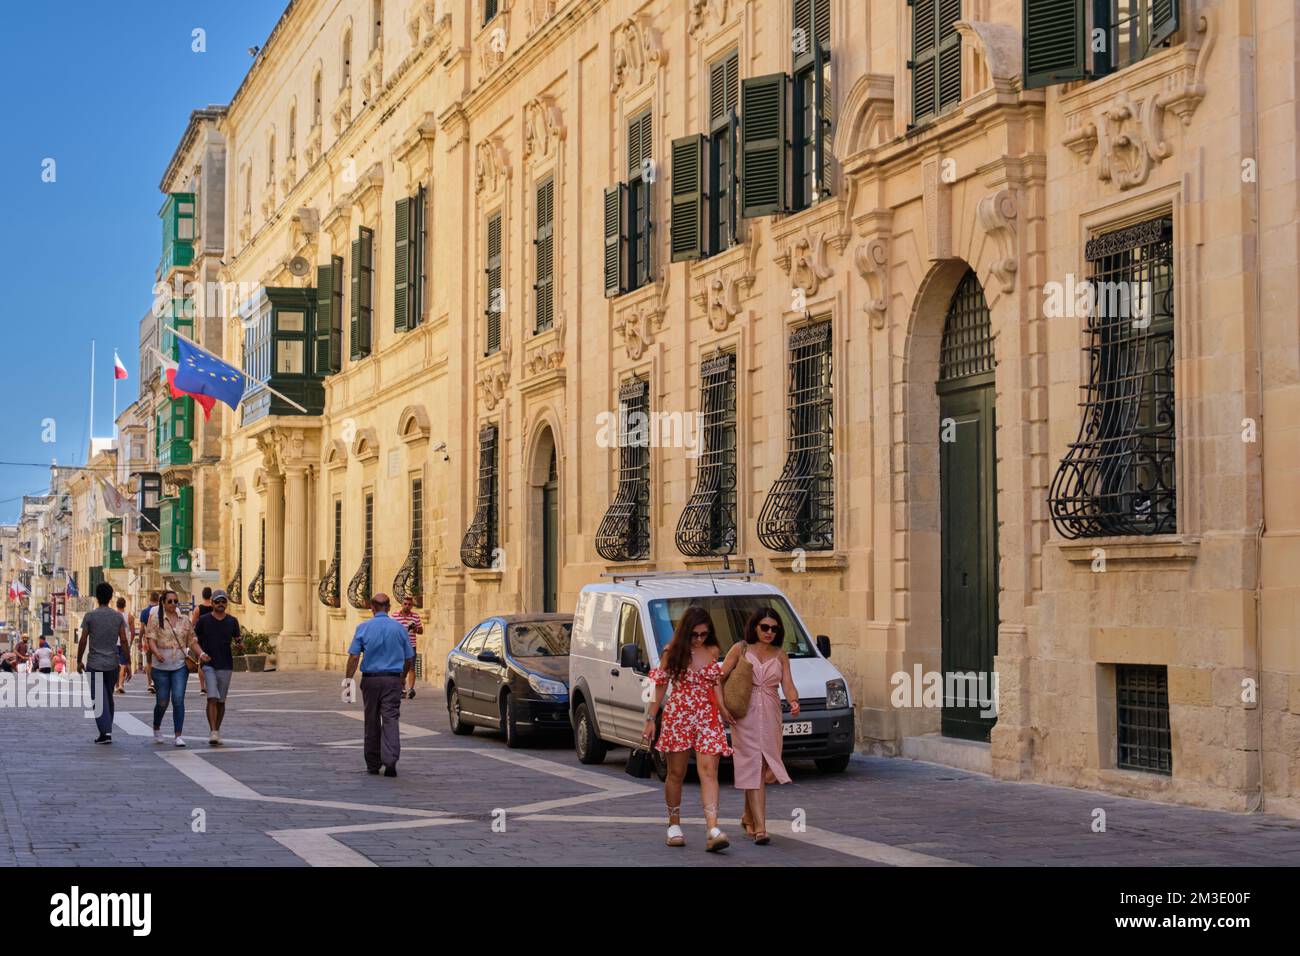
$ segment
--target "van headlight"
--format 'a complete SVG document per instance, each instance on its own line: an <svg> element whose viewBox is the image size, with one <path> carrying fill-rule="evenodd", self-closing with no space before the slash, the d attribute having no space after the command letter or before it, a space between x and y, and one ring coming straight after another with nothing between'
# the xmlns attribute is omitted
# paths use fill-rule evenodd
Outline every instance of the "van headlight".
<svg viewBox="0 0 1300 956"><path fill-rule="evenodd" d="M567 686L563 683L545 678L535 674L529 674L528 681L530 688L535 692L542 695L558 697L567 695Z"/></svg>
<svg viewBox="0 0 1300 956"><path fill-rule="evenodd" d="M846 684L843 679L834 679L826 683L826 703L827 709L842 709L849 707L849 701Z"/></svg>

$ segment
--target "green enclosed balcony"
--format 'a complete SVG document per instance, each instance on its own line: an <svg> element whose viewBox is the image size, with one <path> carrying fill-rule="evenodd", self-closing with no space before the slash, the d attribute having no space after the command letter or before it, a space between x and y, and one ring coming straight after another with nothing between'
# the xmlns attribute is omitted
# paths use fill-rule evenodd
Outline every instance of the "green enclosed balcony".
<svg viewBox="0 0 1300 956"><path fill-rule="evenodd" d="M165 573L189 573L191 569L191 549L193 545L193 512L194 490L192 486L180 486L175 497L165 498L160 501L160 526L159 571Z"/></svg>
<svg viewBox="0 0 1300 956"><path fill-rule="evenodd" d="M168 196L159 213L163 226L163 244L158 276L164 277L176 269L188 267L194 262L194 239L196 234L195 197L193 193L173 193Z"/></svg>
<svg viewBox="0 0 1300 956"><path fill-rule="evenodd" d="M194 402L192 398L185 396L178 399L166 399L156 415L157 457L161 470L172 466L193 464L192 441L194 434Z"/></svg>
<svg viewBox="0 0 1300 956"><path fill-rule="evenodd" d="M161 335L163 354L173 361L179 362L179 351L176 334L170 330L174 329L189 340L194 341L194 311L192 299L186 298L168 300L163 312Z"/></svg>
<svg viewBox="0 0 1300 956"><path fill-rule="evenodd" d="M244 371L249 378L269 385L307 410L305 414L318 415L324 410L323 376L317 369L322 364L315 353L322 337L328 351L329 331L320 336L316 327L315 288L263 288L240 310L245 322ZM241 407L244 426L268 416L301 415L305 413L264 388L249 384L250 392Z"/></svg>
<svg viewBox="0 0 1300 956"><path fill-rule="evenodd" d="M106 569L124 569L123 546L124 520L120 517L106 519L105 524L102 563L102 567Z"/></svg>

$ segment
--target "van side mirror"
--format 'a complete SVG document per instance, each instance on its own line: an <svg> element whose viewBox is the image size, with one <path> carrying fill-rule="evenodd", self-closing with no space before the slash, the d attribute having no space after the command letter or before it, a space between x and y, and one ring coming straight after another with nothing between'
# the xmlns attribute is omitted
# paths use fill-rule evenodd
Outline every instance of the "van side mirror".
<svg viewBox="0 0 1300 956"><path fill-rule="evenodd" d="M642 670L642 665L641 657L639 647L635 644L625 644L620 648L619 667L635 670Z"/></svg>
<svg viewBox="0 0 1300 956"><path fill-rule="evenodd" d="M825 635L818 635L815 639L817 648L823 657L828 658L831 656L831 647L829 637Z"/></svg>

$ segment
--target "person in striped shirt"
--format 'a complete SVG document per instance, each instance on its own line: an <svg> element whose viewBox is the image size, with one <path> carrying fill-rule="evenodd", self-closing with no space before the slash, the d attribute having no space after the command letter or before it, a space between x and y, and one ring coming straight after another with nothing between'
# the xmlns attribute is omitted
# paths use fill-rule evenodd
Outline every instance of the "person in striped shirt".
<svg viewBox="0 0 1300 956"><path fill-rule="evenodd" d="M413 598L409 595L404 595L401 600L401 606L399 611L391 614L391 619L403 625L407 629L413 651L418 651L417 639L419 635L423 634L423 624L420 615L413 611ZM413 667L406 675L405 696L409 699L415 699L415 671Z"/></svg>

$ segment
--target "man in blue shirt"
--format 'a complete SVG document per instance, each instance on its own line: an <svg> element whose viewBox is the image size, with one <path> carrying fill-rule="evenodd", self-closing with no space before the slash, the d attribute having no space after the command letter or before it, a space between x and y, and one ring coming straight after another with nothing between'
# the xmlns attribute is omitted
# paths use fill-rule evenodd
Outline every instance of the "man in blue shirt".
<svg viewBox="0 0 1300 956"><path fill-rule="evenodd" d="M390 600L386 593L372 595L370 602L373 618L358 625L350 649L344 685L352 681L360 663L362 674L361 687L364 711L364 756L369 774L378 774L381 763L385 768L385 777L396 777L395 765L400 755L399 714L406 673L413 668L414 655L407 629L389 616Z"/></svg>

